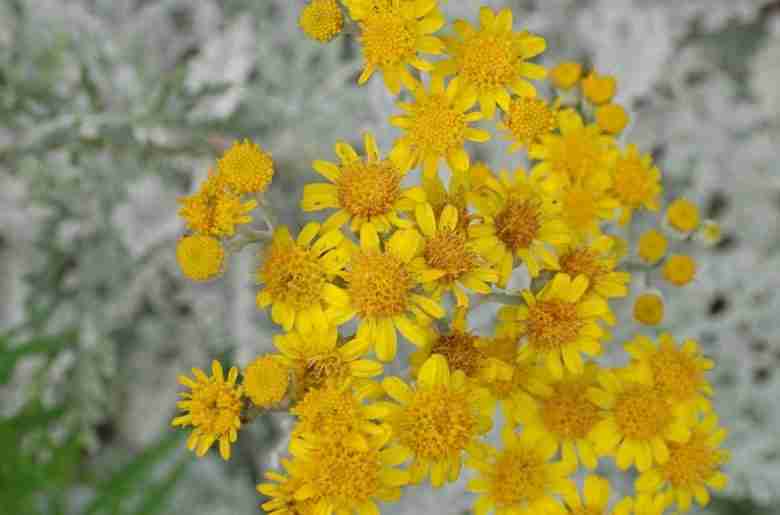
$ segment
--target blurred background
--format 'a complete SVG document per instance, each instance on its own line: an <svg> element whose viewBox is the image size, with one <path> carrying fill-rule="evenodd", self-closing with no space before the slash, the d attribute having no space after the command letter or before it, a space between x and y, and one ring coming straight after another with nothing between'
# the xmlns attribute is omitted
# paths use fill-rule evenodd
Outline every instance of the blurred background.
<svg viewBox="0 0 780 515"><path fill-rule="evenodd" d="M385 150L397 135L385 121L396 109L378 77L359 90L354 83L362 65L355 44L344 37L324 47L306 39L297 28L298 0L0 0L0 439L0 515L254 514L261 499L253 487L283 450L290 422L281 416L263 416L241 435L233 460L224 464L214 452L199 461L183 447L184 434L169 427L176 403L176 375L217 357L241 365L271 347L272 323L254 308L252 252L234 257L224 278L204 287L183 279L175 262L175 242L183 231L176 200L192 191L221 152L236 138L252 138L274 154L276 175L268 196L281 222L301 226L298 202L303 183L315 180L310 161L333 158L332 145L339 138L355 141L363 130L372 130ZM666 199L687 195L724 228L719 246L696 254L704 268L694 284L667 296L666 330L699 340L715 362L716 403L733 453L730 488L700 514L780 514L780 164L780 1L768 0L448 0L448 15L475 20L479 5L514 8L516 24L548 38L543 64L575 58L619 79L618 101L631 108L632 123L625 137L654 156L665 176ZM467 513L472 500L458 483L436 492L415 489L387 513ZM482 146L477 157L496 167L514 166L501 142Z"/></svg>

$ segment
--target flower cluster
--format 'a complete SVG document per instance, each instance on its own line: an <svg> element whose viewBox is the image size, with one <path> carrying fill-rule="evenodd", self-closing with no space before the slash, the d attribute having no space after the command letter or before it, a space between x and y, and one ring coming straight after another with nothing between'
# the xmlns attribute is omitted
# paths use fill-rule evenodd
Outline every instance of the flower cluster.
<svg viewBox="0 0 780 515"><path fill-rule="evenodd" d="M610 343L609 328L616 325L615 304L628 299L631 282L659 279L679 288L696 278L696 262L688 254L668 252L696 241L714 242L718 228L700 221L697 206L685 198L673 201L660 217L662 198L661 172L650 157L619 138L630 121L627 110L616 101L617 79L566 61L548 70L533 60L546 49L544 38L516 27L511 11L482 7L477 25L458 19L449 30L436 0L314 0L301 13L300 26L314 41L329 42L346 26L356 36L366 62L361 85L379 71L390 93L406 95L391 123L402 132L390 151L382 152L371 133L362 134L362 149L338 140L333 161L315 160L312 168L327 181L305 185L300 206L304 212L325 212L323 219L307 223L296 235L283 225L268 233L260 249L256 272L257 304L283 331L273 339L277 352L258 357L241 372L232 367L226 380L217 361L211 377L194 368L195 379L179 378L189 388L174 424L194 426L188 446L202 456L215 441L226 460L242 426L264 410L286 411L296 419L283 471L267 472L257 490L267 498L261 508L275 514L379 514L378 502L397 501L405 488L428 481L435 489L469 474L475 513L575 515L659 515L672 508L688 512L693 501L706 506L712 489L723 489L727 480L720 467L728 460L706 373L714 366L692 339L678 343L670 333L637 334L631 341ZM230 149L198 192L182 200L181 214L191 232L178 247L184 273L195 280L211 278L223 265L222 242L248 221L256 203L241 196L263 192L272 176L271 159L247 141ZM522 152L529 167L495 171L471 159L469 145L488 141L492 129L510 140L510 152ZM639 472L631 495L611 500L609 481L593 472L606 462ZM634 303L634 321L647 326L663 324L663 300L659 291L645 287ZM491 334L476 334L468 325L475 302L502 303ZM597 361L609 346L630 356L625 366L607 367ZM384 375L384 365L397 362L404 344L413 346L402 375ZM507 289L511 277L528 277L530 286L518 292ZM485 437L498 419L504 421L497 447ZM638 223L655 226L634 242L628 232ZM579 471L585 475L581 493L573 478Z"/></svg>

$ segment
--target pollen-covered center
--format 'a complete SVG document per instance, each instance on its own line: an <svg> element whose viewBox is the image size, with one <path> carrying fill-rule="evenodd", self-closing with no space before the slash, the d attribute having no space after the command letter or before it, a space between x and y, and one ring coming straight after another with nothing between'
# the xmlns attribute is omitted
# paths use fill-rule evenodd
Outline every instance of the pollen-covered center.
<svg viewBox="0 0 780 515"><path fill-rule="evenodd" d="M532 200L510 200L504 208L495 218L496 236L508 247L513 251L528 248L537 237L541 228L541 215L539 203Z"/></svg>
<svg viewBox="0 0 780 515"><path fill-rule="evenodd" d="M587 388L581 382L571 384L560 384L555 388L553 396L543 401L541 411L541 415L545 426L548 430L562 438L571 439L584 439L590 431L601 419L599 408L588 399L586 395Z"/></svg>
<svg viewBox="0 0 780 515"><path fill-rule="evenodd" d="M638 207L644 202L648 200L652 193L651 189L652 185L650 175L648 171L643 165L639 156L630 156L618 159L616 166L613 183L613 188L617 196L622 203L630 207Z"/></svg>
<svg viewBox="0 0 780 515"><path fill-rule="evenodd" d="M645 440L660 436L671 420L671 410L661 393L649 386L639 385L632 385L618 396L614 409L615 420L622 434L631 439Z"/></svg>
<svg viewBox="0 0 780 515"><path fill-rule="evenodd" d="M476 336L466 332L454 331L452 333L439 336L431 348L431 354L442 354L447 360L450 370L460 370L464 372L466 376L473 377L477 374L483 362L485 355L480 349L475 346L477 340Z"/></svg>
<svg viewBox="0 0 780 515"><path fill-rule="evenodd" d="M527 333L530 345L536 350L546 352L557 350L576 339L584 323L577 314L577 305L557 299L539 301L529 307L527 326Z"/></svg>
<svg viewBox="0 0 780 515"><path fill-rule="evenodd" d="M583 187L575 186L568 190L563 199L563 211L565 219L572 228L576 230L580 230L585 229L598 219L598 206L594 193Z"/></svg>
<svg viewBox="0 0 780 515"><path fill-rule="evenodd" d="M424 256L427 264L433 268L445 271L445 279L453 280L470 271L474 270L478 263L477 255L467 247L467 237L464 231L460 230L453 231L441 230L425 242Z"/></svg>
<svg viewBox="0 0 780 515"><path fill-rule="evenodd" d="M362 318L373 317L389 317L401 314L406 310L409 302L410 291L414 288L415 284L413 277L405 263L391 253L369 253L357 253L352 262L351 272L349 274L349 291L352 302Z"/></svg>
<svg viewBox="0 0 780 515"><path fill-rule="evenodd" d="M456 454L464 450L476 435L477 429L477 419L471 408L464 392L452 390L444 387L437 387L431 389L417 390L410 402L405 406L396 426L397 435L401 444L409 448L420 458L439 459Z"/></svg>
<svg viewBox="0 0 780 515"><path fill-rule="evenodd" d="M280 301L289 305L297 310L304 309L315 304L321 300L321 293L326 281L324 270L313 252L294 243L293 245L272 245L268 252L258 273L259 279L265 283L266 290L274 301Z"/></svg>
<svg viewBox="0 0 780 515"><path fill-rule="evenodd" d="M698 387L703 381L703 373L696 364L693 358L676 349L670 348L663 348L650 357L650 363L654 376L656 387L663 393L679 399L690 399L698 393Z"/></svg>
<svg viewBox="0 0 780 515"><path fill-rule="evenodd" d="M348 366L337 352L331 353L309 359L306 364L304 374L304 388L307 389L320 387L328 381L332 381L337 384L342 384L350 375L350 370Z"/></svg>
<svg viewBox="0 0 780 515"><path fill-rule="evenodd" d="M560 257L559 261L561 268L561 272L568 274L571 278L579 275L583 275L589 279L589 283L592 285L595 279L605 274L609 271L599 258L599 256L594 250L587 248L580 248L571 250Z"/></svg>
<svg viewBox="0 0 780 515"><path fill-rule="evenodd" d="M361 407L350 390L334 385L309 390L304 396L290 411L300 419L293 432L294 437L302 436L307 433L322 434L339 438L354 430L363 419Z"/></svg>
<svg viewBox="0 0 780 515"><path fill-rule="evenodd" d="M371 448L364 450L359 450L337 441L332 444L318 446L312 455L310 475L307 479L312 486L317 496L340 500L351 503L362 504L377 494L381 486L381 477L382 465L378 449Z"/></svg>
<svg viewBox="0 0 780 515"><path fill-rule="evenodd" d="M670 442L669 447L669 460L661 466L662 475L676 488L690 488L703 483L714 475L721 460L717 451L711 447L707 446L701 437L694 437L689 442L681 444Z"/></svg>
<svg viewBox="0 0 780 515"><path fill-rule="evenodd" d="M413 59L416 55L416 44L417 36L415 22L406 18L396 9L383 10L372 13L362 21L360 39L365 60L368 66L379 68L390 67Z"/></svg>
<svg viewBox="0 0 780 515"><path fill-rule="evenodd" d="M545 461L541 455L531 449L507 449L498 457L490 474L490 494L498 507L507 507L525 502L531 502L545 496L549 483Z"/></svg>
<svg viewBox="0 0 780 515"><path fill-rule="evenodd" d="M556 172L568 176L570 180L575 181L587 177L598 167L603 155L603 149L598 139L598 134L588 128L582 128L564 135L550 154L550 160L553 168Z"/></svg>
<svg viewBox="0 0 780 515"><path fill-rule="evenodd" d="M193 389L191 403L189 407L193 426L200 428L202 433L220 435L228 433L241 413L241 398L238 389L225 383L212 380L208 383Z"/></svg>
<svg viewBox="0 0 780 515"><path fill-rule="evenodd" d="M591 506L583 505L570 511L570 515L604 515L604 511L602 509Z"/></svg>
<svg viewBox="0 0 780 515"><path fill-rule="evenodd" d="M445 155L451 150L459 148L464 144L466 131L468 127L466 116L452 107L446 96L442 94L433 94L414 105L414 109L410 116L411 124L407 131L407 135L412 145L419 149L438 155Z"/></svg>
<svg viewBox="0 0 780 515"><path fill-rule="evenodd" d="M508 85L518 76L516 65L516 54L513 50L513 42L510 38L492 34L478 34L465 42L459 60L460 67L459 76L463 78L469 83L475 85L480 92L489 92Z"/></svg>
<svg viewBox="0 0 780 515"><path fill-rule="evenodd" d="M504 122L514 138L523 145L529 145L545 134L551 133L557 125L555 113L550 109L544 100L538 98L520 97L512 101Z"/></svg>
<svg viewBox="0 0 780 515"><path fill-rule="evenodd" d="M337 182L337 189L340 205L352 215L366 218L390 213L401 194L401 176L391 161L366 162L362 160L356 160L343 166Z"/></svg>

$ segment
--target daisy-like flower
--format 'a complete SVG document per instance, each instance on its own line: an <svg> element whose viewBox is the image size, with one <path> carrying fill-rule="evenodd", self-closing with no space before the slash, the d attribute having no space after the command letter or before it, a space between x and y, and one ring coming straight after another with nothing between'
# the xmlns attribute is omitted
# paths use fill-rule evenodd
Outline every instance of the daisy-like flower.
<svg viewBox="0 0 780 515"><path fill-rule="evenodd" d="M364 359L372 343L367 339L353 338L345 342L340 342L338 330L335 326L329 326L324 330L313 328L308 332L295 331L274 336L273 343L282 354L283 359L294 372L297 391L295 396L299 397L312 388L319 388L330 382L340 385L349 380L354 380L356 384L363 384L364 380L381 375L383 371L383 365L373 360Z"/></svg>
<svg viewBox="0 0 780 515"><path fill-rule="evenodd" d="M615 454L618 469L627 470L634 462L640 473L649 470L653 463L665 463L669 460L670 443L686 443L690 437L690 428L686 417L676 416L668 397L654 387L652 383L644 382L643 375L622 370L618 373L611 371L602 371L598 379L601 386L588 389L588 395L592 401L607 411L606 418L594 428L594 436L599 452Z"/></svg>
<svg viewBox="0 0 780 515"><path fill-rule="evenodd" d="M332 303L340 304L346 302L345 292L333 283L333 279L342 273L349 259L350 252L343 234L336 229L322 233L320 224L311 221L300 232L297 239L293 239L287 227L281 226L275 230L272 241L262 252L261 261L256 272L256 281L262 285L255 302L260 310L271 306L271 319L288 331L295 327L305 332L310 331L313 326L323 330L329 325L324 310Z"/></svg>
<svg viewBox="0 0 780 515"><path fill-rule="evenodd" d="M497 103L504 111L509 111L511 91L521 96L530 97L536 96L536 89L527 79L540 80L546 78L546 69L528 60L539 55L546 49L546 43L543 38L525 31L517 32L512 31L513 17L511 10L506 8L496 13L489 7L483 6L480 10L480 25L477 29L465 20L457 20L454 24L456 35L445 40L448 59L435 64L435 72L447 75L455 75L463 87L476 93L480 103L481 110L486 119L493 119Z"/></svg>
<svg viewBox="0 0 780 515"><path fill-rule="evenodd" d="M606 299L624 297L628 294L628 286L632 276L626 272L616 271L619 259L616 254L615 241L611 237L603 235L589 242L576 245L565 246L561 248L559 257L560 271L572 277L584 275L589 281L588 292L592 292Z"/></svg>
<svg viewBox="0 0 780 515"><path fill-rule="evenodd" d="M566 508L561 515L629 515L634 512L634 500L631 498L624 498L615 505L611 511L608 508L610 497L610 485L607 479L597 475L588 475L584 481L583 492L584 496L580 496L576 491L572 494L565 497ZM651 515L639 512L636 512L636 515Z"/></svg>
<svg viewBox="0 0 780 515"><path fill-rule="evenodd" d="M303 500L298 500L295 496L296 492L304 486L304 482L302 478L290 476L288 472L284 474L274 471L266 471L263 477L268 481L257 485L256 490L271 499L261 505L262 510L271 515L313 515L319 499L315 497L309 497ZM286 472L291 466L291 460L282 457L281 464Z"/></svg>
<svg viewBox="0 0 780 515"><path fill-rule="evenodd" d="M543 99L538 97L516 97L510 101L502 122L497 123L498 128L506 131L506 135L512 143L508 149L510 153L515 152L524 148L529 148L543 137L552 133L558 127L558 119L559 99L551 105Z"/></svg>
<svg viewBox="0 0 780 515"><path fill-rule="evenodd" d="M408 170L422 162L424 177L433 177L437 172L439 161L444 158L453 172L466 172L470 166L470 158L464 147L466 141L485 142L490 138L490 134L484 130L471 127L471 123L482 119L483 115L479 112L467 112L476 102L476 95L460 87L458 81L452 80L448 83L445 90L444 79L435 74L431 79L429 91L420 85L412 90L415 102L409 103L404 102L397 104L406 114L391 117L390 124L403 130L403 134L395 143L391 155L397 162L405 163L403 169Z"/></svg>
<svg viewBox="0 0 780 515"><path fill-rule="evenodd" d="M366 224L361 229L360 248L354 250L346 275L348 297L347 304L330 308L329 318L339 324L357 317L359 321L357 333L358 339L372 342L379 361L388 362L395 358L397 346L397 330L415 345L424 345L428 339L426 327L432 318L441 318L446 313L438 302L414 291L418 283L410 263L422 245L422 238L415 229L403 229L396 231L384 245L384 250L378 236L372 225Z"/></svg>
<svg viewBox="0 0 780 515"><path fill-rule="evenodd" d="M609 318L609 308L605 299L595 294L585 294L589 286L588 280L583 274L573 279L568 274L558 273L535 296L529 289L521 292L526 305L503 307L499 312L499 319L505 324L512 325L514 331L521 336L522 345L519 352L519 359L533 358L545 362L548 370L555 378L563 378L564 368L575 374L582 374L585 368L581 353L592 357L601 354L601 340L607 336L597 321Z"/></svg>
<svg viewBox="0 0 780 515"><path fill-rule="evenodd" d="M271 155L265 152L256 144L248 140L234 142L217 162L220 180L229 188L239 194L261 193L266 190L273 177L273 161Z"/></svg>
<svg viewBox="0 0 780 515"><path fill-rule="evenodd" d="M497 515L550 513L555 514L560 513L562 507L555 499L555 494L562 494L567 497L576 494L576 486L572 480L568 478L576 469L574 464L563 461L555 462L551 461L556 452L556 446L548 440L542 439L540 433L524 432L518 436L509 426L505 426L501 434L503 449L498 450L488 446L483 456L472 455L467 466L477 470L479 475L468 483L467 489L479 495L473 508L475 515L486 515L492 511Z"/></svg>
<svg viewBox="0 0 780 515"><path fill-rule="evenodd" d="M714 362L702 355L698 343L690 338L677 345L670 333L662 333L656 342L643 335L638 335L623 347L632 358L632 365L636 367L639 373L651 380L657 390L671 402L680 417L688 414L707 413L712 410L710 399L714 390L705 377L706 372L714 368Z"/></svg>
<svg viewBox="0 0 780 515"><path fill-rule="evenodd" d="M515 398L516 419L523 422L523 430L540 433L543 439L553 443L556 449L560 447L564 461L576 464L580 462L592 471L599 464L592 433L593 429L604 417L601 409L587 397L587 390L596 385L599 368L595 363L588 363L582 374L565 373L563 379L547 378L548 390L533 397L520 391Z"/></svg>
<svg viewBox="0 0 780 515"><path fill-rule="evenodd" d="M658 497L664 500L663 505L675 505L683 513L690 511L693 498L701 506L706 506L710 500L709 488L719 491L726 487L728 478L720 469L729 459L729 452L720 448L727 434L726 430L720 427L716 416L712 414L693 427L690 440L684 443L671 443L669 447L669 457L665 462L654 467L640 475L636 482L636 489L640 492L652 493L662 490Z"/></svg>
<svg viewBox="0 0 780 515"><path fill-rule="evenodd" d="M339 34L342 30L344 22L343 15L341 8L336 0L313 0L301 10L298 22L301 29L308 37L321 43L326 43L330 41Z"/></svg>
<svg viewBox="0 0 780 515"><path fill-rule="evenodd" d="M600 235L602 222L614 219L617 210L621 205L610 193L611 180L609 174L591 174L567 186L563 186L559 195L562 203L562 217L569 228L573 239L579 241Z"/></svg>
<svg viewBox="0 0 780 515"><path fill-rule="evenodd" d="M412 223L399 218L400 213L413 210L416 204L425 200L424 192L421 187L402 188L401 183L407 171L402 168L402 163L391 156L385 159L381 158L375 139L369 132L363 135L366 155L361 158L352 146L344 142L338 142L335 146L335 151L340 160L339 164L318 160L313 163L313 169L331 182L310 184L304 187L301 208L305 211L315 211L332 208L339 209L323 223L324 229L335 229L350 221L352 231L359 231L363 224L370 223L380 232L385 232L393 226L408 227Z"/></svg>
<svg viewBox="0 0 780 515"><path fill-rule="evenodd" d="M534 176L528 177L522 168L518 168L512 178L507 171L502 171L498 180L493 177L486 179L485 188L493 194L477 203L477 210L483 218L482 223L469 225L469 237L474 238L475 251L497 265L499 270L499 285L505 287L514 266L516 255L525 264L531 277L537 277L543 268L553 270L559 269L558 257L550 249L570 242L569 231L561 218L560 203L542 189L541 185Z"/></svg>
<svg viewBox="0 0 780 515"><path fill-rule="evenodd" d="M455 297L458 306L468 306L469 300L466 289L483 294L491 293L490 283L495 283L498 279L498 274L474 249L475 236L470 236L465 226L459 220L458 210L452 205L445 206L437 218L432 206L426 203L416 206L416 221L422 233L424 242L420 255L412 260L411 265L415 270L424 288L432 292L434 298L439 299L443 293L451 291Z"/></svg>
<svg viewBox="0 0 780 515"><path fill-rule="evenodd" d="M358 22L360 29L359 40L365 64L364 69L358 80L359 85L366 83L376 71L381 71L385 84L389 91L395 95L399 93L402 85L412 90L416 82L407 68L408 64L421 71L432 71L433 65L419 57L419 52L437 55L442 53L444 45L440 38L432 35L445 25L445 20L437 6L438 0L349 0L345 4L349 7L351 18Z"/></svg>
<svg viewBox="0 0 780 515"><path fill-rule="evenodd" d="M183 375L178 376L179 382L191 390L180 394L184 400L178 402L177 406L187 413L172 420L172 426L194 426L193 430L187 441L187 447L199 456L204 456L211 446L218 441L220 454L223 459L228 460L231 454L230 444L237 440L237 433L241 426L240 417L243 405L242 397L243 393L242 387L237 385L238 369L232 366L226 379L221 364L215 359L212 363L212 375L208 376L201 370L197 368L192 369L195 380Z"/></svg>
<svg viewBox="0 0 780 515"><path fill-rule="evenodd" d="M621 205L621 214L619 220L620 224L624 225L630 221L634 210L644 208L654 212L659 210L659 197L662 190L660 183L661 174L658 168L652 163L652 157L648 154L640 154L635 145L629 145L625 150L616 160L613 169L613 178L612 185L613 193Z"/></svg>
<svg viewBox="0 0 780 515"><path fill-rule="evenodd" d="M194 281L207 281L218 276L224 271L225 257L225 252L219 240L213 237L196 234L183 237L177 244L176 253L177 261L184 275Z"/></svg>
<svg viewBox="0 0 780 515"><path fill-rule="evenodd" d="M226 185L220 175L212 172L209 176L201 185L200 189L193 195L180 198L181 207L178 214L184 219L189 230L198 234L212 236L219 238L232 237L235 233L237 225L249 223L253 219L247 214L257 207L257 200L242 201L241 196Z"/></svg>
<svg viewBox="0 0 780 515"><path fill-rule="evenodd" d="M415 388L411 387L398 377L386 377L382 384L388 395L399 404L387 403L383 419L389 423L400 446L413 460L409 470L411 483L421 483L429 474L432 486L437 488L449 481L456 481L460 474L464 452L476 449L478 437L486 433L491 427L489 395L485 389L474 386L460 370L451 373L445 357L436 353L428 359L419 370Z"/></svg>
<svg viewBox="0 0 780 515"><path fill-rule="evenodd" d="M290 367L285 364L279 355L264 355L257 358L244 370L242 384L245 394L252 402L256 406L263 408L270 408L280 404L287 394L290 381Z"/></svg>

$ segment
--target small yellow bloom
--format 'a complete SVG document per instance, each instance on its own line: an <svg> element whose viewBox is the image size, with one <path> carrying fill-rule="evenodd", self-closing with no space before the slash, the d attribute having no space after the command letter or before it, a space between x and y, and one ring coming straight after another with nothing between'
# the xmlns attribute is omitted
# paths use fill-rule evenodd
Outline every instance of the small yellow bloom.
<svg viewBox="0 0 780 515"><path fill-rule="evenodd" d="M321 43L327 43L337 36L342 30L344 21L342 11L336 0L313 0L301 10L298 22L300 27L305 34L310 38Z"/></svg>
<svg viewBox="0 0 780 515"><path fill-rule="evenodd" d="M620 203L611 195L610 188L612 182L608 174L592 174L584 177L568 185L562 184L558 195L562 204L562 216L564 221L569 228L574 242L578 242L600 236L602 222L615 219L616 210L620 207ZM549 182L554 183L556 178L554 178Z"/></svg>
<svg viewBox="0 0 780 515"><path fill-rule="evenodd" d="M664 315L664 301L660 294L655 292L647 292L639 295L635 301L633 309L633 315L634 319L642 324L649 326L654 326L659 324L663 321Z"/></svg>
<svg viewBox="0 0 780 515"><path fill-rule="evenodd" d="M265 152L256 144L248 140L234 142L217 163L220 180L228 187L239 194L259 193L265 191L270 183L274 174L272 156Z"/></svg>
<svg viewBox="0 0 780 515"><path fill-rule="evenodd" d="M270 500L262 504L261 508L270 515L308 515L313 514L319 500L317 497L310 497L302 500L296 499L295 493L304 486L303 478L284 475L274 471L268 471L263 475L268 482L258 484L256 488L259 493L270 498ZM282 458L281 463L285 469L291 468L290 460Z"/></svg>
<svg viewBox="0 0 780 515"><path fill-rule="evenodd" d="M616 135L622 132L629 123L629 115L621 105L612 103L607 103L597 108L595 115L598 126L606 133Z"/></svg>
<svg viewBox="0 0 780 515"><path fill-rule="evenodd" d="M210 173L208 178L203 182L200 188L195 194L178 199L181 206L179 214L185 221L188 229L195 233L217 237L232 237L235 233L236 225L245 224L251 222L252 218L248 213L257 207L257 200L242 201L241 196L230 188L226 186L220 174Z"/></svg>
<svg viewBox="0 0 780 515"><path fill-rule="evenodd" d="M689 233L695 230L699 225L700 217L698 207L692 202L684 198L680 198L671 203L666 212L666 219L671 227L683 233Z"/></svg>
<svg viewBox="0 0 780 515"><path fill-rule="evenodd" d="M594 70L588 76L583 79L581 84L583 93L586 99L588 99L592 104L599 105L605 104L611 101L615 94L617 89L617 81L613 76L607 75L601 75Z"/></svg>
<svg viewBox="0 0 780 515"><path fill-rule="evenodd" d="M696 262L692 257L684 255L671 255L667 260L664 265L662 272L664 279L676 286L681 287L686 285L692 281L696 274L697 266Z"/></svg>
<svg viewBox="0 0 780 515"><path fill-rule="evenodd" d="M224 273L225 253L220 241L213 237L195 234L183 237L177 244L176 255L180 267L185 276L195 281L206 281L214 278Z"/></svg>
<svg viewBox="0 0 780 515"><path fill-rule="evenodd" d="M722 235L722 229L720 224L712 220L705 220L697 233L697 237L707 246L712 246L716 245L721 241Z"/></svg>
<svg viewBox="0 0 780 515"><path fill-rule="evenodd" d="M630 144L616 161L613 172L613 193L622 206L622 212L619 221L622 226L631 221L633 211L643 207L651 211L657 211L659 207L659 199L662 189L660 183L661 174L658 168L653 165L652 158L649 154L640 155L636 146Z"/></svg>
<svg viewBox="0 0 780 515"><path fill-rule="evenodd" d="M555 87L561 90L569 90L578 83L582 75L582 67L580 63L565 61L559 63L550 70L550 79Z"/></svg>
<svg viewBox="0 0 780 515"><path fill-rule="evenodd" d="M640 236L638 243L638 254L640 258L648 264L653 265L660 261L666 254L668 243L666 238L662 233L655 229L649 229Z"/></svg>
<svg viewBox="0 0 780 515"><path fill-rule="evenodd" d="M607 236L601 236L587 243L561 247L559 259L560 271L572 277L583 275L588 279L589 285L588 290L606 299L608 298L625 297L628 293L628 285L632 277L628 272L616 271L618 264L618 257L614 238Z"/></svg>
<svg viewBox="0 0 780 515"><path fill-rule="evenodd" d="M242 387L237 385L238 371L236 367L231 367L226 380L221 365L216 359L212 364L212 376L207 376L201 369L193 368L194 381L183 375L178 376L179 383L190 388L190 392L180 393L184 400L177 403L178 407L187 413L172 420L172 426L195 426L187 442L187 447L199 456L203 456L215 442L219 442L220 456L227 461L230 457L230 444L237 440L237 433L241 426L242 397L243 393Z"/></svg>
<svg viewBox="0 0 780 515"><path fill-rule="evenodd" d="M514 152L524 148L528 148L542 137L551 133L558 127L558 101L551 105L540 97L514 97L509 104L502 122L498 122L498 127L506 131L509 138L512 142L509 151Z"/></svg>
<svg viewBox="0 0 780 515"><path fill-rule="evenodd" d="M258 356L244 371L242 385L246 394L254 405L263 408L270 408L279 404L287 394L290 378L290 369L281 361L280 356L270 355Z"/></svg>

